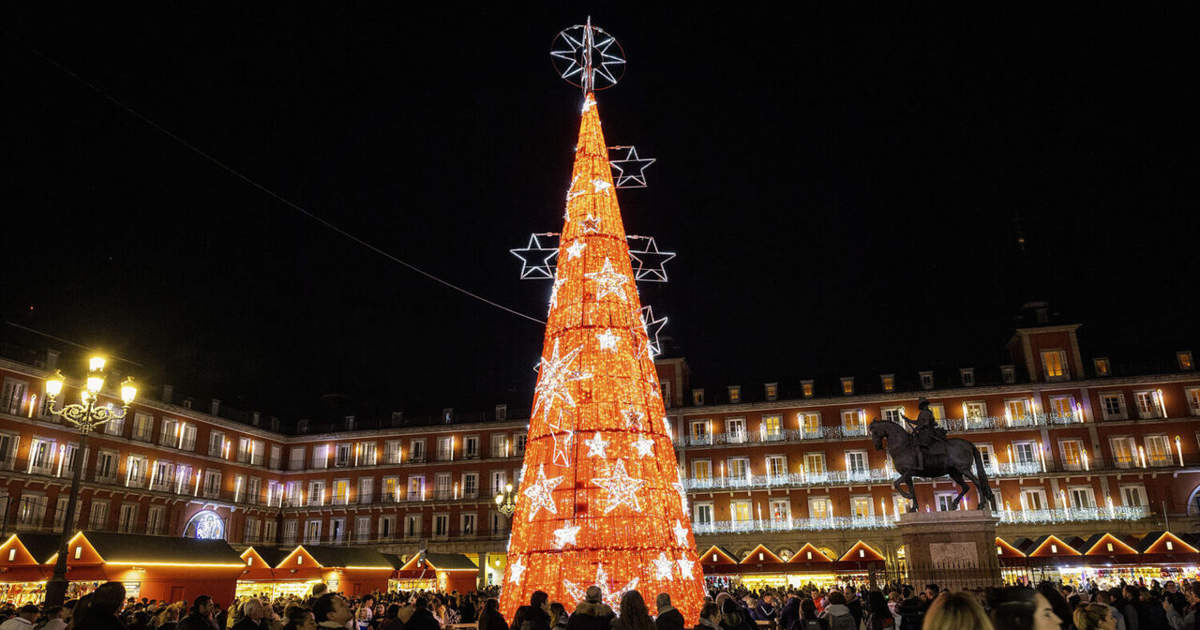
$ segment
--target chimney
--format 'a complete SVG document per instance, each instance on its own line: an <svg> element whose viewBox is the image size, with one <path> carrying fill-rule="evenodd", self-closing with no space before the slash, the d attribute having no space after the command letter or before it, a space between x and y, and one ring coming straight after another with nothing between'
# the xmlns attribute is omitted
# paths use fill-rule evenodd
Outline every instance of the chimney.
<svg viewBox="0 0 1200 630"><path fill-rule="evenodd" d="M173 385L168 384L164 384L162 390L162 402L170 404L172 403L173 393Z"/></svg>
<svg viewBox="0 0 1200 630"><path fill-rule="evenodd" d="M193 399L189 397L185 397L182 402L183 407L188 408L186 409L191 409L193 405Z"/></svg>
<svg viewBox="0 0 1200 630"><path fill-rule="evenodd" d="M494 419L497 421L505 421L507 418L507 404L496 404L495 407L495 414Z"/></svg>
<svg viewBox="0 0 1200 630"><path fill-rule="evenodd" d="M279 418L274 416L269 416L269 424L270 430L274 432L278 432L280 424L279 422Z"/></svg>
<svg viewBox="0 0 1200 630"><path fill-rule="evenodd" d="M296 430L297 434L304 434L308 433L309 427L309 419L299 419L297 421Z"/></svg>
<svg viewBox="0 0 1200 630"><path fill-rule="evenodd" d="M45 368L48 370L53 370L57 368L57 362L60 355L59 351L52 349L46 349Z"/></svg>
<svg viewBox="0 0 1200 630"><path fill-rule="evenodd" d="M444 408L442 412L442 416L443 422L448 424L453 422L454 418L454 408Z"/></svg>
<svg viewBox="0 0 1200 630"><path fill-rule="evenodd" d="M403 411L393 411L391 414L391 426L395 427L402 426L404 423Z"/></svg>
<svg viewBox="0 0 1200 630"><path fill-rule="evenodd" d="M213 398L211 401L210 414L213 416L217 416L219 413L221 403L220 399Z"/></svg>
<svg viewBox="0 0 1200 630"><path fill-rule="evenodd" d="M355 415L348 415L344 417L345 423L345 430L349 431L353 431L355 428Z"/></svg>
<svg viewBox="0 0 1200 630"><path fill-rule="evenodd" d="M251 422L253 426L258 427L260 426L260 411L253 411L251 415Z"/></svg>

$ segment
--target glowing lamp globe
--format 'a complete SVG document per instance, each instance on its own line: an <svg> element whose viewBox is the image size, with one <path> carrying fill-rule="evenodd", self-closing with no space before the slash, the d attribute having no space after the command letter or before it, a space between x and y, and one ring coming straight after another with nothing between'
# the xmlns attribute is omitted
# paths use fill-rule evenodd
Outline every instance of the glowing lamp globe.
<svg viewBox="0 0 1200 630"><path fill-rule="evenodd" d="M89 371L94 372L102 371L105 367L106 363L106 358L99 356L94 356L89 359Z"/></svg>
<svg viewBox="0 0 1200 630"><path fill-rule="evenodd" d="M123 403L127 406L133 402L137 394L137 390L132 377L127 377L123 382L121 386L121 396Z"/></svg>
<svg viewBox="0 0 1200 630"><path fill-rule="evenodd" d="M47 379L45 383L45 391L50 398L55 398L61 393L64 382L64 378L60 371L56 370L54 375Z"/></svg>

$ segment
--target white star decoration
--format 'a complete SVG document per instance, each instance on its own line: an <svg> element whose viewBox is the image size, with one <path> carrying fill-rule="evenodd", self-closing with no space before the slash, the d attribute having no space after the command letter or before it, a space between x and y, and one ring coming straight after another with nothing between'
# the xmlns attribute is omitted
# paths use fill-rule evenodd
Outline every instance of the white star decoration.
<svg viewBox="0 0 1200 630"><path fill-rule="evenodd" d="M652 455L652 449L655 442L644 435L641 435L638 440L637 440L632 443L637 452L638 456L641 458L647 457Z"/></svg>
<svg viewBox="0 0 1200 630"><path fill-rule="evenodd" d="M551 308L557 307L557 297L559 289L567 282L567 278L561 278L555 280L553 284L549 303Z"/></svg>
<svg viewBox="0 0 1200 630"><path fill-rule="evenodd" d="M609 294L617 295L623 300L627 299L624 286L627 281L627 277L615 271L612 266L611 259L606 258L601 270L597 272L585 273L584 276L596 282L597 286L597 300L602 299Z"/></svg>
<svg viewBox="0 0 1200 630"><path fill-rule="evenodd" d="M573 545L577 545L576 538L581 526L567 524L560 528L553 531L555 538L554 544L557 549L562 549L568 544Z"/></svg>
<svg viewBox="0 0 1200 630"><path fill-rule="evenodd" d="M642 509L636 493L646 484L645 480L630 477L626 471L624 460L618 459L616 466L610 471L607 477L593 478L592 482L604 490L608 496L603 512L607 514L621 505L627 505L635 511L640 513Z"/></svg>
<svg viewBox="0 0 1200 630"><path fill-rule="evenodd" d="M681 481L675 481L672 485L678 494L681 502L681 509L684 514L688 513L687 505L686 490Z"/></svg>
<svg viewBox="0 0 1200 630"><path fill-rule="evenodd" d="M603 440L599 432L596 432L591 440L584 440L583 442L589 449L587 457L595 457L606 458L606 448L610 441Z"/></svg>
<svg viewBox="0 0 1200 630"><path fill-rule="evenodd" d="M526 568L523 564L522 560L519 557L518 560L512 563L509 581L515 584L519 583Z"/></svg>
<svg viewBox="0 0 1200 630"><path fill-rule="evenodd" d="M635 428L641 431L642 427L642 424L645 418L645 413L637 409L631 407L626 409L622 412L622 416L625 423L625 428L628 429Z"/></svg>
<svg viewBox="0 0 1200 630"><path fill-rule="evenodd" d="M568 260L574 259L580 257L582 252L586 247L586 243L580 240L576 239L566 250L568 254Z"/></svg>
<svg viewBox="0 0 1200 630"><path fill-rule="evenodd" d="M552 464L557 464L561 458L563 467L570 467L570 450L573 444L574 434L572 430L563 428L563 411L559 408L558 413L557 423L549 423L548 425L553 431L551 435L553 442L553 447ZM560 439L560 432L564 432L565 436Z"/></svg>
<svg viewBox="0 0 1200 630"><path fill-rule="evenodd" d="M600 228L601 217L595 217L589 213L587 218L582 220L582 229L585 234L599 232Z"/></svg>
<svg viewBox="0 0 1200 630"><path fill-rule="evenodd" d="M598 193L605 191L612 188L612 184L609 182L599 178L592 181L593 187L593 192Z"/></svg>
<svg viewBox="0 0 1200 630"><path fill-rule="evenodd" d="M540 363L540 375L535 391L537 402L534 407L533 416L537 416L540 411L548 413L556 401L563 401L569 406L575 406L574 400L569 391L569 382L590 378L592 374L577 370L570 369L569 364L579 355L583 348L580 345L563 356L559 357L559 340L556 339L550 360L542 359Z"/></svg>
<svg viewBox="0 0 1200 630"><path fill-rule="evenodd" d="M683 546L687 544L687 528L683 527L680 520L676 520L673 530L677 544Z"/></svg>
<svg viewBox="0 0 1200 630"><path fill-rule="evenodd" d="M600 350L616 351L616 345L619 338L616 334L611 331L606 329L604 332L596 335Z"/></svg>
<svg viewBox="0 0 1200 630"><path fill-rule="evenodd" d="M568 203L573 199L583 194L585 194L586 190L576 190L575 187L580 177L577 173L573 178L571 183L568 188L566 199ZM569 219L569 216L564 216L564 219ZM576 150L578 150L577 146Z"/></svg>
<svg viewBox="0 0 1200 630"><path fill-rule="evenodd" d="M612 608L618 609L620 600L626 592L636 588L640 578L635 577L623 587L614 592L609 588L609 577L600 563L597 567L596 577L593 584L601 590L602 600ZM570 596L579 601L584 600L586 586L582 587L564 579L563 586Z"/></svg>
<svg viewBox="0 0 1200 630"><path fill-rule="evenodd" d="M693 567L695 562L685 558L681 558L676 562L679 566L680 572L684 577L692 577Z"/></svg>
<svg viewBox="0 0 1200 630"><path fill-rule="evenodd" d="M671 579L671 574L673 569L674 563L666 556L665 552L660 552L657 558L652 561L654 568L655 579L660 580L667 580Z"/></svg>
<svg viewBox="0 0 1200 630"><path fill-rule="evenodd" d="M544 463L539 468L537 479L526 488L522 493L531 500L529 521L533 520L542 507L552 513L557 514L556 506L553 498L552 491L561 481L563 477L546 478L544 471Z"/></svg>

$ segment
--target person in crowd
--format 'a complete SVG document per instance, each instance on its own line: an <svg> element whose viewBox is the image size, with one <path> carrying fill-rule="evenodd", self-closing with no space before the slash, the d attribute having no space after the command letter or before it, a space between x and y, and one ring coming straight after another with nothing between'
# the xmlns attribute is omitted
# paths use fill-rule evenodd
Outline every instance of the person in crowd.
<svg viewBox="0 0 1200 630"><path fill-rule="evenodd" d="M1100 603L1108 607L1110 611L1110 615L1114 618L1115 624L1115 630L1127 630L1123 615L1115 604L1119 597L1119 591L1115 589L1111 591L1100 590L1096 594L1096 602Z"/></svg>
<svg viewBox="0 0 1200 630"><path fill-rule="evenodd" d="M548 594L541 590L537 590L531 595L530 604L519 607L514 614L511 630L550 630L549 602Z"/></svg>
<svg viewBox="0 0 1200 630"><path fill-rule="evenodd" d="M706 602L702 607L697 625L694 626L694 630L720 630L720 624L721 614L720 607L714 602Z"/></svg>
<svg viewBox="0 0 1200 630"><path fill-rule="evenodd" d="M656 630L684 630L685 621L681 613L672 606L671 596L667 593L659 593L656 597L656 607L658 614L654 622Z"/></svg>
<svg viewBox="0 0 1200 630"><path fill-rule="evenodd" d="M352 619L352 613L342 597L331 593L325 593L316 599L312 609L318 628L335 628L339 630L346 630L347 622Z"/></svg>
<svg viewBox="0 0 1200 630"><path fill-rule="evenodd" d="M620 613L611 623L612 630L654 630L654 622L649 615L649 611L640 593L636 590L629 590L622 595L620 602Z"/></svg>
<svg viewBox="0 0 1200 630"><path fill-rule="evenodd" d="M868 630L890 630L896 627L894 618L889 608L884 594L878 590L872 590L867 593L866 601L863 611L863 625Z"/></svg>
<svg viewBox="0 0 1200 630"><path fill-rule="evenodd" d="M812 598L807 597L801 601L800 608L800 614L794 624L787 629L782 630L828 630L828 623L826 619L821 617Z"/></svg>
<svg viewBox="0 0 1200 630"><path fill-rule="evenodd" d="M243 603L241 607L242 615L241 619L231 627L234 630L266 630L267 627L264 620L265 612L264 607L257 599L251 598Z"/></svg>
<svg viewBox="0 0 1200 630"><path fill-rule="evenodd" d="M126 594L124 584L117 582L107 582L100 585L91 595L92 601L87 618L77 621L77 627L92 630L126 630L126 625L121 622L118 615L122 608Z"/></svg>
<svg viewBox="0 0 1200 630"><path fill-rule="evenodd" d="M1082 604L1075 608L1073 615L1075 630L1116 630L1116 620L1112 615L1108 606L1097 602Z"/></svg>
<svg viewBox="0 0 1200 630"><path fill-rule="evenodd" d="M992 590L989 596L989 606L991 610L991 619L995 628L1006 630L1061 630L1062 620L1055 613L1048 599L1038 591L1023 585Z"/></svg>
<svg viewBox="0 0 1200 630"><path fill-rule="evenodd" d="M16 614L7 620L0 624L0 630L32 630L34 621L38 618L39 612L37 605L31 604L26 604L16 610Z"/></svg>
<svg viewBox="0 0 1200 630"><path fill-rule="evenodd" d="M724 630L757 630L747 611L731 596L724 597L718 596L718 602L721 605L722 617L720 624ZM720 595L727 595L727 593L723 593Z"/></svg>
<svg viewBox="0 0 1200 630"><path fill-rule="evenodd" d="M1073 623L1073 616L1071 607L1061 591L1048 582L1044 582L1037 587L1038 592L1049 602L1055 615L1060 621L1060 626L1062 630L1069 630Z"/></svg>
<svg viewBox="0 0 1200 630"><path fill-rule="evenodd" d="M777 619L777 627L781 630L787 630L791 628L800 615L800 603L801 599L795 591L790 590L785 594L783 603L780 607Z"/></svg>
<svg viewBox="0 0 1200 630"><path fill-rule="evenodd" d="M499 601L494 598L490 598L485 601L483 609L479 616L478 625L478 630L508 630L508 624L499 610Z"/></svg>
<svg viewBox="0 0 1200 630"><path fill-rule="evenodd" d="M437 620L429 608L428 601L423 597L417 597L413 607L413 611L409 619L404 625L406 630L439 630L440 627Z"/></svg>
<svg viewBox="0 0 1200 630"><path fill-rule="evenodd" d="M614 611L602 601L602 590L596 586L590 586L585 592L585 597L583 601L577 603L574 611L568 619L567 630L608 630L615 615Z"/></svg>
<svg viewBox="0 0 1200 630"><path fill-rule="evenodd" d="M778 615L778 610L775 604L775 599L773 594L767 593L750 608L752 618L756 621L771 621L776 619Z"/></svg>
<svg viewBox="0 0 1200 630"><path fill-rule="evenodd" d="M404 630L404 624L400 621L398 617L401 606L394 603L387 606L382 621L379 622L378 630ZM480 625L480 630L483 630L482 625Z"/></svg>
<svg viewBox="0 0 1200 630"><path fill-rule="evenodd" d="M460 621L465 624L476 623L478 620L478 613L475 606L475 599L472 595L464 598L460 607L459 606Z"/></svg>
<svg viewBox="0 0 1200 630"><path fill-rule="evenodd" d="M285 622L281 630L317 630L317 625L311 610L297 605L293 605L285 609Z"/></svg>
<svg viewBox="0 0 1200 630"><path fill-rule="evenodd" d="M946 591L935 598L926 612L922 630L993 630L993 624L973 594L962 592L954 592Z"/></svg>
<svg viewBox="0 0 1200 630"><path fill-rule="evenodd" d="M177 626L178 630L218 630L213 617L213 609L211 597L207 595L200 595L194 599L193 604L189 613Z"/></svg>
<svg viewBox="0 0 1200 630"><path fill-rule="evenodd" d="M830 630L858 630L858 623L854 618L849 608L846 604L846 599L843 592L835 589L828 595L828 603L822 613L822 617L827 620Z"/></svg>
<svg viewBox="0 0 1200 630"><path fill-rule="evenodd" d="M924 615L926 607L922 598L913 592L912 587L904 586L902 592L902 600L897 609L900 619L899 630L920 630L923 624Z"/></svg>

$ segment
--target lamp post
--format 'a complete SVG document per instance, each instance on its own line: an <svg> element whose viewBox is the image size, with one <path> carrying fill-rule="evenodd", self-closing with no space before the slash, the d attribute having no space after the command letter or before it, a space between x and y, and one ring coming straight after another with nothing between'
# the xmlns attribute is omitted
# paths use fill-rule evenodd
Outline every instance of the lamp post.
<svg viewBox="0 0 1200 630"><path fill-rule="evenodd" d="M507 517L511 518L516 508L512 483L507 483L504 488L503 491L497 494L494 499L498 510Z"/></svg>
<svg viewBox="0 0 1200 630"><path fill-rule="evenodd" d="M106 360L101 357L91 357L88 363L89 367L85 383L80 393L80 402L56 406L56 398L62 391L65 377L58 371L46 380L45 387L50 404L50 413L63 419L65 423L76 428L80 436L78 450L72 464L72 482L55 565L52 577L47 581L45 594L47 606L60 606L64 602L68 585L66 575L67 567L68 545L71 537L79 491L81 473L86 455L87 440L90 433L105 422L123 419L137 392L132 378L127 378L120 384L120 395L123 404L121 410L114 410L110 404L104 405L99 404L99 397L107 376L105 369Z"/></svg>

